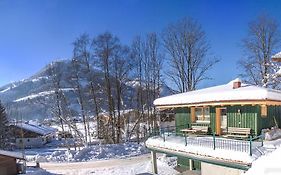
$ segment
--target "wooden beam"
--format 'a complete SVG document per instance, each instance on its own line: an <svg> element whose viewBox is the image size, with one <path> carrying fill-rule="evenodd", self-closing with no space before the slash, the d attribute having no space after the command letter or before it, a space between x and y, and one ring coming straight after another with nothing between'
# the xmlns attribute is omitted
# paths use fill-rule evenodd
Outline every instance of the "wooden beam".
<svg viewBox="0 0 281 175"><path fill-rule="evenodd" d="M276 57L271 59L273 60L271 61L277 62L281 62L281 57Z"/></svg>
<svg viewBox="0 0 281 175"><path fill-rule="evenodd" d="M205 108L203 106L202 109L203 121L205 120Z"/></svg>
<svg viewBox="0 0 281 175"><path fill-rule="evenodd" d="M217 135L221 135L221 108L216 108L216 133Z"/></svg>
<svg viewBox="0 0 281 175"><path fill-rule="evenodd" d="M191 107L190 109L191 119L191 123L193 123L197 120L196 119L195 107Z"/></svg>

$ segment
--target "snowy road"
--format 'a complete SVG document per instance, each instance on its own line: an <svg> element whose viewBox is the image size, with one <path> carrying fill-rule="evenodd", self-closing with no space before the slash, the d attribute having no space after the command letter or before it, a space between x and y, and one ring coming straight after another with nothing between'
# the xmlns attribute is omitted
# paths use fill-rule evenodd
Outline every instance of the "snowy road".
<svg viewBox="0 0 281 175"><path fill-rule="evenodd" d="M76 162L66 163L68 162L60 163L42 163L41 162L40 167L50 172L54 172L58 173L59 171L64 170L62 171L68 170L72 171L73 170L90 169L97 168L102 168L106 167L106 168L119 166L130 165L138 163L142 163L145 162L150 161L150 154L146 154L141 156L126 158L128 159L119 159L101 160L97 161L81 162Z"/></svg>
<svg viewBox="0 0 281 175"><path fill-rule="evenodd" d="M101 160L95 161L81 162L73 163L75 162L67 163L40 163L40 167L48 172L55 174L66 175L84 175L93 174L100 175L98 174L109 175L113 174L118 175L122 175L126 174L130 175L141 174L151 174L151 169L150 154L140 155L141 156L132 157L124 159L117 159ZM164 159L160 160L162 155L159 155L158 165L159 169L159 174L166 175L171 175L178 173L166 163Z"/></svg>

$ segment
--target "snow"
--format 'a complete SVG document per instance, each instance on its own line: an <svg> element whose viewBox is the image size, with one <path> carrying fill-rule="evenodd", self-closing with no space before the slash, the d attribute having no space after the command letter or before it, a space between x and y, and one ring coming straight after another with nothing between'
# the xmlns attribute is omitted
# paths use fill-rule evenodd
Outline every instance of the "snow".
<svg viewBox="0 0 281 175"><path fill-rule="evenodd" d="M55 91L53 90L49 91L46 91L40 92L36 94L32 94L25 97L20 98L13 101L14 102L26 101L27 100L35 99L35 98L47 96L55 93ZM63 88L59 90L66 91L71 91L75 89L72 88Z"/></svg>
<svg viewBox="0 0 281 175"><path fill-rule="evenodd" d="M170 105L189 104L209 102L233 101L244 100L272 100L281 101L281 91L270 89L264 88L242 83L240 88L233 89L233 84L234 80L226 84L212 87L199 90L192 91L178 94L159 98L154 101L154 105L158 106L163 105Z"/></svg>
<svg viewBox="0 0 281 175"><path fill-rule="evenodd" d="M105 168L101 168L93 170L92 169L89 173L95 174L100 175L98 174L117 175L125 175L123 174L132 175L139 174L152 173L151 170L152 165L151 162L144 162L146 163L141 163L127 166L125 165L117 168L115 167ZM166 164L159 161L157 161L158 165L159 173L157 174L164 175L170 175L177 174L178 172L167 165ZM88 174L87 170L86 169L86 174Z"/></svg>
<svg viewBox="0 0 281 175"><path fill-rule="evenodd" d="M0 150L0 155L9 156L7 157L12 157L20 159L24 159L24 157L22 153L20 152L14 152L10 151Z"/></svg>
<svg viewBox="0 0 281 175"><path fill-rule="evenodd" d="M16 126L23 129L37 133L41 135L48 135L48 134L56 132L56 129L54 128L49 127L45 126L42 127L42 126L30 124L28 123L18 123L14 126Z"/></svg>
<svg viewBox="0 0 281 175"><path fill-rule="evenodd" d="M145 159L143 160L137 158L133 159L121 160L117 159L111 160L94 162L88 166L83 163L79 163L79 165L75 164L67 164L59 165L65 168L55 168L58 164L54 167L48 165L47 171L40 169L32 168L28 168L28 175L47 175L58 174L79 175L83 175L94 174L98 175L102 174L111 175L134 175L139 174L148 175L152 174L152 165L150 160ZM160 157L159 156L157 162L158 170L158 174L163 175L175 175L179 173L173 168L176 166L176 157L167 157L164 155Z"/></svg>
<svg viewBox="0 0 281 175"><path fill-rule="evenodd" d="M48 79L50 77L46 76L41 77L35 78L30 81L35 82L42 80L43 79Z"/></svg>
<svg viewBox="0 0 281 175"><path fill-rule="evenodd" d="M26 156L29 161L50 162L64 162L66 161L75 162L101 160L105 160L113 158L119 158L121 159L129 157L136 156L148 153L148 151L143 144L139 144L132 142L127 142L129 143L117 144L95 145L88 147L82 148L80 151L78 150L75 151L72 147L70 151L66 148L52 148L30 149L26 149Z"/></svg>
<svg viewBox="0 0 281 175"><path fill-rule="evenodd" d="M16 87L16 85L12 83L12 86L9 87L1 91L0 92L0 93L4 93Z"/></svg>
<svg viewBox="0 0 281 175"><path fill-rule="evenodd" d="M52 148L30 149L26 149L26 156L28 161L39 161L42 169L34 168L28 168L27 174L34 175L70 174L79 175L94 174L121 175L126 174L130 175L141 174L152 174L152 168L150 155L144 144L139 144L132 142L130 143L99 145L94 145L90 147L84 148L80 151L75 151L72 147L70 151L65 148ZM158 157L157 164L160 175L168 175L179 174L174 168L176 165L176 157L168 157L164 156Z"/></svg>
<svg viewBox="0 0 281 175"><path fill-rule="evenodd" d="M140 174L147 175L152 174L152 166L151 161L145 161L147 162L140 163L136 163L131 165L127 165L115 166L111 167L111 166L103 168L85 168L78 170L64 170L56 171L56 173L60 174L60 173L64 174L75 175L79 174L80 175L87 174L102 175L100 174L113 175L125 175L123 174L129 175L133 175ZM179 173L171 167L166 163L159 160L157 160L158 172L159 175L174 175Z"/></svg>
<svg viewBox="0 0 281 175"><path fill-rule="evenodd" d="M39 168L29 167L28 167L26 171L26 174L29 175L55 175L55 174L48 172L45 170Z"/></svg>
<svg viewBox="0 0 281 175"><path fill-rule="evenodd" d="M272 56L272 58L281 58L281 52L278 53Z"/></svg>
<svg viewBox="0 0 281 175"><path fill-rule="evenodd" d="M276 73L277 76L280 76L281 74L281 67L279 67L279 69Z"/></svg>
<svg viewBox="0 0 281 175"><path fill-rule="evenodd" d="M75 131L78 131L80 135L86 136L85 135L85 130L83 122L78 122L74 124L76 125L74 126L78 129ZM96 124L98 124L94 121L90 121L89 124L89 132L92 133L96 133ZM74 130L69 127L69 125L65 124L62 126L64 127L64 131L70 132L73 135L77 134ZM56 124L51 126L52 128L56 128L58 131L62 131L62 127ZM90 137L89 134L87 140L91 140L92 142L93 140L95 136L96 135L91 135ZM89 118L91 118L90 115Z"/></svg>
<svg viewBox="0 0 281 175"><path fill-rule="evenodd" d="M265 129L262 131L264 134L264 136L265 140L269 140L268 141L277 139L281 137L281 129L277 128L274 128L270 130L269 129Z"/></svg>
<svg viewBox="0 0 281 175"><path fill-rule="evenodd" d="M247 175L262 175L266 174L275 175L279 175L281 172L280 161L281 163L281 156L280 158L281 152L280 141L279 139L279 144L277 149L272 152L269 153L262 156L258 159L252 163L252 167L244 174Z"/></svg>
<svg viewBox="0 0 281 175"><path fill-rule="evenodd" d="M10 90L12 88L9 87L1 91L0 92L1 93L3 93Z"/></svg>
<svg viewBox="0 0 281 175"><path fill-rule="evenodd" d="M216 140L220 142L217 143L224 143L226 146L218 148L218 145L214 151L211 145L213 141L213 138L208 136L204 137L187 137L187 144L185 147L185 138L180 136L173 136L169 135L164 142L162 137L157 136L149 138L146 142L146 146L149 148L167 149L174 152L180 152L188 154L193 154L199 156L210 157L222 160L234 162L239 162L247 164L251 163L254 160L261 155L260 151L254 149L262 144L255 142L253 144L253 154L254 155L250 156L248 151L249 149L249 145L247 141L236 142L231 147L230 144L235 141L231 139L221 138L216 138ZM196 144L198 141L202 141L200 144ZM234 149L227 149L232 147ZM196 143L192 145L191 143Z"/></svg>

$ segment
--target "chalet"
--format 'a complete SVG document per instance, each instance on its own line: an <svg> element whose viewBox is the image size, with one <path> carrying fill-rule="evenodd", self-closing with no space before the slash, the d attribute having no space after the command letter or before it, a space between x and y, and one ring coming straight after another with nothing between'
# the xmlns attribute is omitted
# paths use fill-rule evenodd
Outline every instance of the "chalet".
<svg viewBox="0 0 281 175"><path fill-rule="evenodd" d="M276 54L271 57L273 61L277 62L281 62L281 52L280 52Z"/></svg>
<svg viewBox="0 0 281 175"><path fill-rule="evenodd" d="M213 174L208 170L212 169L213 172L220 171L232 172L232 174L239 174L249 168L253 159L253 154L255 148L253 144L253 138L261 139L262 129L281 126L281 91L274 90L242 83L240 79L236 79L226 84L222 85L159 98L154 101L154 104L159 111L171 109L175 112L175 125L165 129L160 129L160 136L154 136L147 139L146 144L148 149L152 150L152 158L156 158L156 151L178 156L178 165L192 170L196 169L201 171L202 174ZM156 161L153 161L154 168L154 172L157 173ZM176 136L172 138L167 137L173 134L172 129ZM257 142L254 145L264 144Z"/></svg>
<svg viewBox="0 0 281 175"><path fill-rule="evenodd" d="M57 130L51 127L46 126L42 126L28 123L16 123L18 124L10 125L10 126L13 133L16 145L16 147L20 148L24 147L27 148L36 147L40 147L56 138L56 134Z"/></svg>
<svg viewBox="0 0 281 175"><path fill-rule="evenodd" d="M3 175L15 175L19 173L24 173L24 167L20 167L22 168L20 169L17 163L18 162L24 160L25 160L23 155L20 153L13 152L9 151L0 150L0 174Z"/></svg>

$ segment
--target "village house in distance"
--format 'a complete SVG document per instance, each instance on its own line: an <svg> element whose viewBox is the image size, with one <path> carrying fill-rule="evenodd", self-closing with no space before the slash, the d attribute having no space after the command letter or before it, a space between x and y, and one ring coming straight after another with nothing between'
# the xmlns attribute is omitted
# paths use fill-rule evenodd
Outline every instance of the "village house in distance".
<svg viewBox="0 0 281 175"><path fill-rule="evenodd" d="M226 84L189 92L159 98L154 101L154 104L159 111L170 109L174 111L175 115L175 125L160 129L160 133L152 133L153 136L146 141L146 147L152 151L153 171L157 174L156 156L156 152L161 152L178 157L178 165L191 171L200 170L202 175L212 175L219 171L222 174L230 174L237 175L249 169L253 161L262 154L259 148L262 148L263 144L261 136L263 129L270 129L273 127L281 126L281 91L245 84L240 79L236 79Z"/></svg>
<svg viewBox="0 0 281 175"><path fill-rule="evenodd" d="M34 124L26 122L22 122L11 125L10 126L10 127L14 137L16 146L18 148L28 148L41 147L45 144L51 142L51 141L56 139L56 135L57 129L50 127L42 125Z"/></svg>

